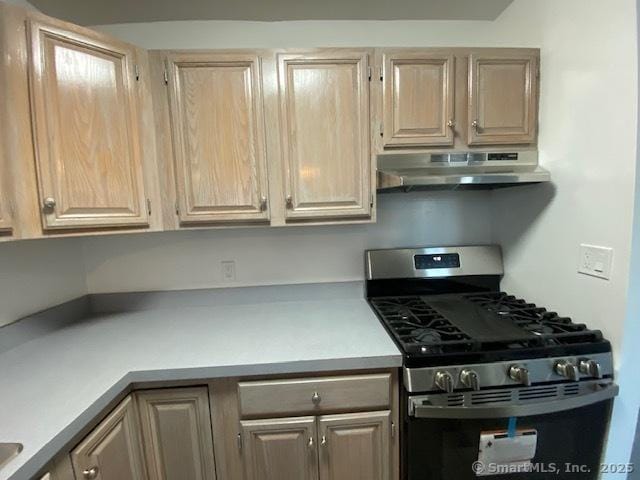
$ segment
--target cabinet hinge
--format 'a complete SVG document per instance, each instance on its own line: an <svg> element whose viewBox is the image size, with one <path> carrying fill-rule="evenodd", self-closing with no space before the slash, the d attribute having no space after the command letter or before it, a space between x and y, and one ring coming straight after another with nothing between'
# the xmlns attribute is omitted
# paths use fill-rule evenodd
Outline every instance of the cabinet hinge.
<svg viewBox="0 0 640 480"><path fill-rule="evenodd" d="M382 81L383 81L383 67L382 66L378 67L379 69L379 80Z"/></svg>
<svg viewBox="0 0 640 480"><path fill-rule="evenodd" d="M242 450L243 446L242 437L241 433L238 433L237 436L237 445L239 450Z"/></svg>
<svg viewBox="0 0 640 480"><path fill-rule="evenodd" d="M152 212L151 201L150 199L147 199L147 207L148 213L150 216Z"/></svg>
<svg viewBox="0 0 640 480"><path fill-rule="evenodd" d="M391 422L391 437L394 438L395 438L395 432L396 428L395 427L395 423L393 422Z"/></svg>
<svg viewBox="0 0 640 480"><path fill-rule="evenodd" d="M175 209L176 215L180 216L180 211L179 204L177 201L175 204Z"/></svg>
<svg viewBox="0 0 640 480"><path fill-rule="evenodd" d="M135 67L134 68L135 76L136 81L139 81L140 77L140 70L138 65L137 64L133 66Z"/></svg>
<svg viewBox="0 0 640 480"><path fill-rule="evenodd" d="M370 207L373 208L374 206L374 196L373 192L370 196Z"/></svg>
<svg viewBox="0 0 640 480"><path fill-rule="evenodd" d="M380 122L379 129L379 133L382 138L383 136L383 122Z"/></svg>
<svg viewBox="0 0 640 480"><path fill-rule="evenodd" d="M164 78L164 83L167 84L168 84L168 72L166 66L166 64L163 72Z"/></svg>
<svg viewBox="0 0 640 480"><path fill-rule="evenodd" d="M368 66L368 80L371 81L372 79L372 67L370 66Z"/></svg>

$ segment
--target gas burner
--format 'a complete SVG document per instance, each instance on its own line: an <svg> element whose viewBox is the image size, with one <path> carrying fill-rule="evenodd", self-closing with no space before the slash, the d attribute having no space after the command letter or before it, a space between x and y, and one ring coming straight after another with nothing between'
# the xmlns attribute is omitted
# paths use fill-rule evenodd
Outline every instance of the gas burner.
<svg viewBox="0 0 640 480"><path fill-rule="evenodd" d="M442 338L440 334L435 330L427 328L421 328L412 331L411 334L416 340L417 342L424 343L433 344L441 342Z"/></svg>

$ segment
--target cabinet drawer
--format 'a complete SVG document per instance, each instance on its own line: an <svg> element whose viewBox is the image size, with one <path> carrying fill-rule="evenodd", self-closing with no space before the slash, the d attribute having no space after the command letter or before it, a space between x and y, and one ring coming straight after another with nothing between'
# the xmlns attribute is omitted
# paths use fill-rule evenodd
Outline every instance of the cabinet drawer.
<svg viewBox="0 0 640 480"><path fill-rule="evenodd" d="M389 373L380 374L336 377L326 377L243 382L238 383L238 392L241 416L246 417L281 415L310 414L325 412L384 409L389 407L391 396L391 379Z"/></svg>

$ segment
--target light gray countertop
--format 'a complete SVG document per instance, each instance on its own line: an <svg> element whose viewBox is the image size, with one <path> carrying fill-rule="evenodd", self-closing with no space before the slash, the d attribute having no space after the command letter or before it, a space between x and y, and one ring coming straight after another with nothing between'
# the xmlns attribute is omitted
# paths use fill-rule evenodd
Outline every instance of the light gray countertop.
<svg viewBox="0 0 640 480"><path fill-rule="evenodd" d="M402 363L401 354L365 300L360 283L246 288L159 294L119 294L92 297L93 312L88 318L61 326L18 345L0 354L0 442L22 442L25 450L0 470L0 480L30 478L132 383L200 379L234 376L399 367Z"/></svg>

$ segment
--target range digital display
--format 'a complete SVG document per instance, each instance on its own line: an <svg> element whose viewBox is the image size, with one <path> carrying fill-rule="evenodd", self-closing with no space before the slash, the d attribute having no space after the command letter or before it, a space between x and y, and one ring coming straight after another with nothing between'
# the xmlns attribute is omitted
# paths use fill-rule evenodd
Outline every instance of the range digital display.
<svg viewBox="0 0 640 480"><path fill-rule="evenodd" d="M447 268L460 268L460 261L459 254L455 253L450 253L448 254L439 254L417 255L414 256L414 260L415 268L419 270L423 270Z"/></svg>

